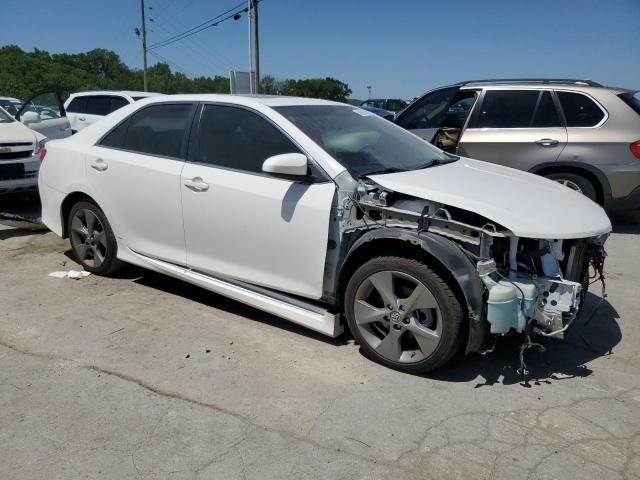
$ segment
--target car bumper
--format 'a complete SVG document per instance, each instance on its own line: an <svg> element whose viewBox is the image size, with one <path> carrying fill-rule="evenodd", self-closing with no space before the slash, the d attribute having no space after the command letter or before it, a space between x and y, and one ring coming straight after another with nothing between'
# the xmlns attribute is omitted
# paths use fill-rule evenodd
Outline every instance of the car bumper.
<svg viewBox="0 0 640 480"><path fill-rule="evenodd" d="M40 160L37 155L33 155L18 161L13 161L11 162L3 161L1 165L16 164L23 164L25 173L23 177L19 178L2 178L0 175L0 194L10 193L33 190L37 189L38 181L38 173L40 166Z"/></svg>
<svg viewBox="0 0 640 480"><path fill-rule="evenodd" d="M606 203L606 207L607 211L612 212L620 212L625 211L640 210L640 186L637 186L631 193L626 196L618 198L610 198Z"/></svg>
<svg viewBox="0 0 640 480"><path fill-rule="evenodd" d="M607 167L603 166L601 168L602 172L607 178L610 188L610 195L606 195L604 208L609 212L640 209L640 161L634 161L629 163L621 165L615 165Z"/></svg>

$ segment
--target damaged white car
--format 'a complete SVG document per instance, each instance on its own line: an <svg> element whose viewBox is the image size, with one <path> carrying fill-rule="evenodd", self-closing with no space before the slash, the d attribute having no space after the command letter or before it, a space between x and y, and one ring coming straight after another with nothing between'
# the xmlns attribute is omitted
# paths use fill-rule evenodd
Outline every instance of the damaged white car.
<svg viewBox="0 0 640 480"><path fill-rule="evenodd" d="M123 261L158 271L232 298L333 337L344 331L343 319L367 355L389 367L408 372L424 372L439 367L459 350L478 351L490 346L495 336L515 332L561 336L578 314L590 276L602 275L605 241L612 227L603 209L585 197L555 182L516 170L447 154L399 127L357 107L319 100L278 97L250 97L219 95L160 96L124 107L69 139L51 142L38 177L45 225L62 237L69 237L74 254L87 271L108 275Z"/></svg>

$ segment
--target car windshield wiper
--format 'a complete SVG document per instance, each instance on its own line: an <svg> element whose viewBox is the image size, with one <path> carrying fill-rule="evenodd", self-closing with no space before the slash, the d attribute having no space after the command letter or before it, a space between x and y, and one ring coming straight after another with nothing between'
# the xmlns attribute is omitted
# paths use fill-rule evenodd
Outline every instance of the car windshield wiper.
<svg viewBox="0 0 640 480"><path fill-rule="evenodd" d="M394 167L386 167L379 170L376 170L368 172L361 174L361 176L365 176L383 174L393 173L404 172L408 170L406 168Z"/></svg>

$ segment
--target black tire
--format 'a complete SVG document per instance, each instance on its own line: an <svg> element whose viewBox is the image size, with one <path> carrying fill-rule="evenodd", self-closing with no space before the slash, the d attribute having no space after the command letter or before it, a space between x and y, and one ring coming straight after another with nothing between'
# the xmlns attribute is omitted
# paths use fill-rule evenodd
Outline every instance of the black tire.
<svg viewBox="0 0 640 480"><path fill-rule="evenodd" d="M117 243L111 227L106 217L100 208L94 203L88 200L82 200L73 205L70 211L67 221L67 230L74 258L85 270L98 275L109 275L122 267L123 263L117 259ZM100 231L104 232L104 245L100 245L103 258L99 265L90 264L90 259L83 258L76 233L74 233L73 224L75 218L80 217L87 212L91 212L97 219L101 227Z"/></svg>
<svg viewBox="0 0 640 480"><path fill-rule="evenodd" d="M564 181L568 182L568 188L576 189L575 187L571 188L570 184L577 186L582 194L591 200L597 203L597 192L595 187L591 181L578 174L566 172L558 172L556 173L552 173L545 175L546 178L561 183Z"/></svg>
<svg viewBox="0 0 640 480"><path fill-rule="evenodd" d="M426 264L421 260L389 256L374 258L366 262L354 272L347 285L345 293L345 312L349 328L365 356L385 366L408 373L417 374L431 371L443 365L455 354L460 350L464 339L464 334L463 322L465 317L462 305L446 281ZM356 299L356 294L363 283L374 274L389 271L396 271L409 276L423 284L430 292L437 303L440 315L441 329L439 342L431 354L416 362L403 362L390 360L381 355L367 342L356 322L354 307Z"/></svg>

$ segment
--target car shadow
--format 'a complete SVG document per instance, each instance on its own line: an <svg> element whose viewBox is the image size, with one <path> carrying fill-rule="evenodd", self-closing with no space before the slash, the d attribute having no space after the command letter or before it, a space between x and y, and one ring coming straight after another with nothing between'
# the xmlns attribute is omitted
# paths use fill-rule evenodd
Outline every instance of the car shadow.
<svg viewBox="0 0 640 480"><path fill-rule="evenodd" d="M41 235L48 233L48 230L41 229L37 230L21 228L10 228L0 230L0 241L8 240L8 239L26 236Z"/></svg>
<svg viewBox="0 0 640 480"><path fill-rule="evenodd" d="M231 299L172 277L133 266L128 266L112 276L119 278L132 280L134 283L187 299L191 301L235 315L241 316L257 322L313 339L322 341L333 346L346 346L352 338L350 334L346 332L338 337L332 338L304 327Z"/></svg>
<svg viewBox="0 0 640 480"><path fill-rule="evenodd" d="M565 340L539 336L532 337L532 341L540 343L545 349L544 353L534 347L527 350L524 357L529 371L528 375L519 374L520 363L519 358L520 347L525 340L523 335L515 335L499 337L492 351L485 354L474 353L467 356L460 354L442 368L426 376L432 379L450 382L469 382L479 380L473 387L478 388L497 384L508 385L517 385L530 388L535 385L548 384L570 378L587 377L594 372L586 365L594 359L613 354L614 347L620 342L622 335L618 322L619 314L607 300L588 292L583 310L566 334Z"/></svg>

